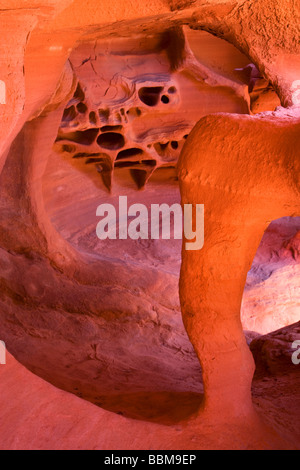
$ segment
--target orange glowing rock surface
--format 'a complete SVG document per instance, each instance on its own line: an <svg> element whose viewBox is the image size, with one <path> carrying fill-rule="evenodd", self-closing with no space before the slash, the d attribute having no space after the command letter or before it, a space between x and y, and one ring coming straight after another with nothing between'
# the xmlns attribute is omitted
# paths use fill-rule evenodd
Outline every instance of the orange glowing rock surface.
<svg viewBox="0 0 300 470"><path fill-rule="evenodd" d="M154 0L131 3L126 0L1 0L0 27L0 339L7 347L7 364L0 364L0 449L300 449L299 404L300 365L292 363L292 343L299 341L300 299L299 241L300 225L300 14L298 2L273 0L243 2L239 0ZM205 240L203 250L186 252L181 240L98 240L96 206L106 202L117 205L120 194L128 196L128 204L205 204Z"/></svg>

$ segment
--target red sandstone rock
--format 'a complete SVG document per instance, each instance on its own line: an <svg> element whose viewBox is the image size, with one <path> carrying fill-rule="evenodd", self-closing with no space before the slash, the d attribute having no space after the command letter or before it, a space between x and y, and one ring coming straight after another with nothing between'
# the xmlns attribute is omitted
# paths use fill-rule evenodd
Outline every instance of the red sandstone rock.
<svg viewBox="0 0 300 470"><path fill-rule="evenodd" d="M298 372L289 361L290 329L251 342L258 369L253 384L253 401L250 393L254 364L242 330L242 324L249 339L299 320L299 218L299 82L299 5L292 1L200 1L154 0L133 5L123 0L12 1L1 1L0 17L3 30L0 42L0 173L0 339L5 341L9 350L31 373L8 354L8 364L0 367L1 448L181 449L206 448L299 448L300 434L291 414L299 414L297 383ZM149 206L153 202L179 202L176 167L178 159L182 202L206 203L205 248L199 252L182 252L180 290L183 324L180 316L178 282L180 260L179 243L132 242L125 244L99 243L95 235L95 207L104 200L114 201L122 193ZM270 221L287 216L296 218L272 223L261 242ZM258 410L270 427L257 415ZM280 103L291 108L276 108Z"/></svg>
<svg viewBox="0 0 300 470"><path fill-rule="evenodd" d="M281 375L287 375L292 372L297 372L297 364L291 365L293 353L297 350L293 346L295 341L300 341L300 322L294 324L255 339L251 344L251 350L254 356L256 363L256 375L265 377L270 374L277 377ZM295 385L300 379L299 373L295 375Z"/></svg>
<svg viewBox="0 0 300 470"><path fill-rule="evenodd" d="M150 412L146 420L140 421L126 418L115 413L110 413L94 405L54 387L28 371L8 355L6 366L0 366L0 386L2 399L0 404L1 424L1 450L38 449L114 450L135 449L197 449L201 448L212 449L282 449L295 447L299 433L299 429L294 434L276 424L283 437L273 431L270 426L265 425L257 418L249 425L239 421L215 423L195 422L193 415L200 404L196 397L166 396L155 397L155 407ZM267 412L269 408L264 409L263 401L259 401L259 410ZM275 424L272 416L267 419ZM257 401L263 397L258 394ZM149 394L148 402L153 398ZM292 443L288 444L287 439Z"/></svg>

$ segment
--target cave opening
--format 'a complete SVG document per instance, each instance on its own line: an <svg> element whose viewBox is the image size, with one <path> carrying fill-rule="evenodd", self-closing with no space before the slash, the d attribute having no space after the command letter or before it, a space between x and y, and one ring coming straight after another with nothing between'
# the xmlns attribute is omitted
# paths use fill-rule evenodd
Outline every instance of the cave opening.
<svg viewBox="0 0 300 470"><path fill-rule="evenodd" d="M114 132L106 132L104 133L99 135L97 142L99 146L108 150L117 150L121 148L125 145L125 140L122 134L121 134Z"/></svg>
<svg viewBox="0 0 300 470"><path fill-rule="evenodd" d="M1 448L130 449L289 449L300 448L299 403L300 332L299 311L299 194L300 60L299 2L290 1L287 9L277 0L246 2L175 0L152 2L109 2L70 0L4 0L1 10L0 157L0 251L0 338ZM205 205L204 246L198 250L188 250L178 239L125 238L127 228L154 205L179 206L179 202ZM101 207L113 236L115 224L119 238L97 239L96 232ZM124 211L119 208L116 225L113 210L121 200ZM147 233L144 215L139 227Z"/></svg>
<svg viewBox="0 0 300 470"><path fill-rule="evenodd" d="M156 106L159 100L160 95L161 91L162 93L163 87L157 87L159 86L155 87L142 87L139 91L139 97L141 101L145 104L150 107L152 107Z"/></svg>
<svg viewBox="0 0 300 470"><path fill-rule="evenodd" d="M131 69L131 60L137 64L136 57L140 59L140 70L137 65L136 76L129 75L137 94L127 96L128 104L124 98L125 85L114 89L115 101L100 101L94 93L95 87L87 75L81 78L80 71L75 68L79 84L72 100L77 99L87 107L84 112L87 118L66 112L67 129L62 127L44 176L44 194L47 211L55 227L72 246L113 264L122 261L132 269L138 265L146 275L154 269L167 286L172 286L166 294L167 302L176 299L172 310L173 320L159 307L155 307L164 320L152 320L162 341L150 339L147 314L144 319L147 341L140 342L140 334L134 321L130 328L137 333L137 349L128 353L125 346L128 332L115 331L127 367L113 369L109 378L104 374L96 375L95 368L98 362L107 363L105 348L114 356L118 352L109 346L111 339L108 329L103 331L104 350L100 352L99 345L95 345L96 364L89 365L89 374L101 378L101 385L82 378L83 369L76 365L70 365L67 379L59 372L53 381L57 386L64 388L100 406L125 416L161 422L174 422L197 412L203 396L201 368L182 324L177 287L181 261L181 240L123 240L119 242L112 240L97 241L95 230L95 207L101 202L117 203L118 194L127 194L129 203L156 204L181 202L176 167L180 153L194 125L201 117L218 112L251 114L249 95L238 94L227 86L228 78L244 92L250 81L250 74L245 72L249 59L227 43L205 32L186 30L189 44L197 60L209 70L220 73L219 85L210 87L200 81L202 70L196 72L183 68L170 72L169 58L165 50L158 50L156 45L150 55L144 54L131 57L126 48L126 41L122 40L123 54L112 56L112 72L107 62L106 91L116 67L123 67L126 62ZM61 157L60 139L91 146L88 152L75 151L72 160L78 166L70 165L70 160ZM69 198L58 202L52 176L58 171L68 190ZM278 103L277 96L266 104L256 89L256 110L273 110ZM81 63L84 59L80 46L69 58ZM208 43L217 56L212 60L202 52ZM120 314L118 309L104 314L116 322ZM175 415L174 399L182 404L180 417ZM106 150L106 159L100 157L95 145ZM93 129L78 130L88 125L92 114ZM154 359L149 358L148 348L155 350ZM176 352L179 348L182 352L179 362ZM80 188L84 188L86 198L82 198ZM153 64L153 55L160 59ZM72 217L76 206L76 220ZM176 342L167 331L172 331ZM252 79L252 91L256 87ZM226 86L221 83L226 77ZM70 133L73 126L77 131ZM146 86L140 86L143 79ZM101 40L98 46L101 52Z"/></svg>

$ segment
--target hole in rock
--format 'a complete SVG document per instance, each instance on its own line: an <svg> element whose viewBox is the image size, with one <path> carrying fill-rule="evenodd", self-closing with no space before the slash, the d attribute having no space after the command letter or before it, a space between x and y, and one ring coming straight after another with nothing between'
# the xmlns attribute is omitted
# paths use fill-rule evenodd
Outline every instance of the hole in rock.
<svg viewBox="0 0 300 470"><path fill-rule="evenodd" d="M148 172L144 170L134 169L133 169L129 171L138 188L140 189L144 187L147 179L148 177Z"/></svg>
<svg viewBox="0 0 300 470"><path fill-rule="evenodd" d="M125 140L122 134L117 133L113 132L108 132L106 133L100 134L97 140L98 145L103 148L110 150L117 150L121 148L125 145Z"/></svg>
<svg viewBox="0 0 300 470"><path fill-rule="evenodd" d="M69 122L75 119L75 118L77 114L74 106L72 106L70 107L65 109L62 120L65 122Z"/></svg>
<svg viewBox="0 0 300 470"><path fill-rule="evenodd" d="M117 168L129 168L133 166L137 166L140 165L140 162L128 161L116 161L114 166Z"/></svg>
<svg viewBox="0 0 300 470"><path fill-rule="evenodd" d="M109 119L110 111L109 109L99 109L98 112L100 119L100 120L105 122Z"/></svg>
<svg viewBox="0 0 300 470"><path fill-rule="evenodd" d="M164 95L161 97L161 99L162 103L167 104L168 104L170 100L169 100L168 96Z"/></svg>
<svg viewBox="0 0 300 470"><path fill-rule="evenodd" d="M171 146L174 150L178 149L179 144L178 143L177 141L171 141Z"/></svg>
<svg viewBox="0 0 300 470"><path fill-rule="evenodd" d="M87 145L87 146L92 144L95 140L97 135L98 135L99 129L87 129L89 130L81 131L77 131L70 133L61 134L57 139L57 141L63 140L67 140L78 143L78 144Z"/></svg>
<svg viewBox="0 0 300 470"><path fill-rule="evenodd" d="M82 114L86 113L88 108L87 107L84 103L79 103L77 106L77 111Z"/></svg>
<svg viewBox="0 0 300 470"><path fill-rule="evenodd" d="M64 152L71 153L76 152L76 147L73 145L64 144L61 148L62 152Z"/></svg>
<svg viewBox="0 0 300 470"><path fill-rule="evenodd" d="M106 125L108 126L104 126L100 128L101 132L110 132L121 131L123 126L121 125Z"/></svg>
<svg viewBox="0 0 300 470"><path fill-rule="evenodd" d="M165 142L167 143L156 143L154 144L154 148L159 156L163 157L165 154L168 148L170 142Z"/></svg>
<svg viewBox="0 0 300 470"><path fill-rule="evenodd" d="M89 116L89 120L92 125L94 124L95 126L97 123L97 117L95 112L90 112Z"/></svg>
<svg viewBox="0 0 300 470"><path fill-rule="evenodd" d="M133 108L129 109L126 113L128 116L137 117L141 116L142 112L138 107Z"/></svg>
<svg viewBox="0 0 300 470"><path fill-rule="evenodd" d="M117 156L117 160L119 160L137 156L143 154L143 150L139 148L128 148L130 149L126 149L119 152Z"/></svg>
<svg viewBox="0 0 300 470"><path fill-rule="evenodd" d="M83 152L78 152L80 153L76 153L73 157L75 159L81 158L96 157L96 158L100 156L101 155L103 154L99 153L96 153L92 154Z"/></svg>
<svg viewBox="0 0 300 470"><path fill-rule="evenodd" d="M183 61L185 57L185 38L182 30L178 27L172 27L163 33L161 39L161 47L165 50L169 60L171 70L175 71L175 70L179 68Z"/></svg>
<svg viewBox="0 0 300 470"><path fill-rule="evenodd" d="M175 91L177 91L175 86L173 86L169 88L168 91L169 94L173 94L177 92Z"/></svg>
<svg viewBox="0 0 300 470"><path fill-rule="evenodd" d="M88 158L85 162L85 164L98 163L103 162L103 160L104 159L95 157L92 157Z"/></svg>
<svg viewBox="0 0 300 470"><path fill-rule="evenodd" d="M142 163L149 166L155 167L157 163L156 160L148 159L150 160L142 160Z"/></svg>
<svg viewBox="0 0 300 470"><path fill-rule="evenodd" d="M159 101L160 95L164 88L162 87L141 87L138 93L140 100L145 104L148 106L152 107L157 105L158 101Z"/></svg>

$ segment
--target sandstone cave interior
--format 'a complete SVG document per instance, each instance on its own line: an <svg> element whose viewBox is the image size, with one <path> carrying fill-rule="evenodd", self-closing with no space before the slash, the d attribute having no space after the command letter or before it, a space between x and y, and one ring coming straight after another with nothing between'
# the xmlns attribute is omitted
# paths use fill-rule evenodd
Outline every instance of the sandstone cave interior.
<svg viewBox="0 0 300 470"><path fill-rule="evenodd" d="M157 1L159 13L129 10L126 20L105 4L102 12L89 0L85 12L78 1L33 1L13 14L5 5L0 15L5 15L8 32L4 34L1 59L8 64L6 102L0 105L2 119L0 180L1 202L1 286L0 339L6 344L6 365L0 365L1 415L0 449L300 449L300 366L292 362L293 344L300 343L300 213L299 209L300 137L299 25L299 10L288 18L276 1L249 2L256 13L255 21L271 34L268 43L251 24L247 7L235 2L195 1ZM118 204L119 196L126 196L129 204L205 204L205 240L203 250L184 252L181 240L99 240L96 235L96 207L102 203ZM276 12L281 41L271 27ZM294 37L286 39L289 19ZM15 26L15 39L8 34ZM262 8L271 11L269 19Z"/></svg>

